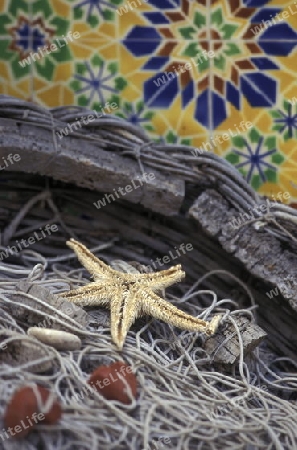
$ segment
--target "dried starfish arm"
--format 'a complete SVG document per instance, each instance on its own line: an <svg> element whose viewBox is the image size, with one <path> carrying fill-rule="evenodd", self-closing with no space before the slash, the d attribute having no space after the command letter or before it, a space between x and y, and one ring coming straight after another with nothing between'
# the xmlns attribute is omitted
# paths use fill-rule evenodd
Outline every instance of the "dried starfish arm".
<svg viewBox="0 0 297 450"><path fill-rule="evenodd" d="M71 239L65 243L76 253L78 259L81 263L92 276L95 280L106 279L112 275L114 271L107 265L93 254L82 244L74 239Z"/></svg>
<svg viewBox="0 0 297 450"><path fill-rule="evenodd" d="M203 320L192 316L182 311L167 301L163 299L154 293L152 291L149 295L145 293L147 300L143 305L143 311L144 313L152 316L157 319L161 320L179 328L191 331L201 332L205 332L207 334L213 334L216 330L220 320L221 316L219 315L216 316L209 322Z"/></svg>
<svg viewBox="0 0 297 450"><path fill-rule="evenodd" d="M167 270L163 270L158 272L154 272L153 274L142 274L140 280L143 287L148 287L146 288L151 289L154 291L160 290L170 286L175 283L179 282L185 278L185 272L181 270L181 265L176 265Z"/></svg>
<svg viewBox="0 0 297 450"><path fill-rule="evenodd" d="M111 289L110 289L104 285L100 285L99 283L92 283L88 285L80 287L74 290L71 290L58 295L59 296L81 306L101 306L105 307L109 305L112 294Z"/></svg>
<svg viewBox="0 0 297 450"><path fill-rule="evenodd" d="M137 295L139 290L136 288L127 290L119 290L113 293L113 301L111 304L111 334L114 341L120 350L122 348L128 332L131 326L139 315L139 303Z"/></svg>

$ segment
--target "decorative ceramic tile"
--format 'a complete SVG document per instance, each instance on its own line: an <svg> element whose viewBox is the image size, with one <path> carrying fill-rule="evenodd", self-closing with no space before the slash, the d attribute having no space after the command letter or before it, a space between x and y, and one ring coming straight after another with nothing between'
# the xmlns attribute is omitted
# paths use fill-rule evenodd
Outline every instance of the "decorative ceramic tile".
<svg viewBox="0 0 297 450"><path fill-rule="evenodd" d="M189 144L222 155L239 169L253 187L266 194L286 189L297 201L297 192L292 183L297 180L297 93L296 70L297 46L297 2L282 0L6 0L0 4L0 91L23 98L32 98L37 102L46 106L76 104L107 112L112 112L146 129L154 140ZM112 111L110 104L117 105Z"/></svg>
<svg viewBox="0 0 297 450"><path fill-rule="evenodd" d="M296 40L297 22L297 4L289 0L213 0L211 10L211 38L220 40L227 39L257 40L261 46L262 41L271 40Z"/></svg>
<svg viewBox="0 0 297 450"><path fill-rule="evenodd" d="M79 33L81 38L85 40L117 39L116 14L117 4L122 2L122 0L82 0L33 0L33 11L34 17L42 17L45 22L50 26L55 29L55 36L61 38L65 37L69 39L69 35L75 31Z"/></svg>
<svg viewBox="0 0 297 450"><path fill-rule="evenodd" d="M9 1L1 2L0 7L0 93L24 99L32 99L32 75L30 67L22 68L19 64L19 59L26 55L30 47L31 30L30 25L30 2L14 0L16 1Z"/></svg>

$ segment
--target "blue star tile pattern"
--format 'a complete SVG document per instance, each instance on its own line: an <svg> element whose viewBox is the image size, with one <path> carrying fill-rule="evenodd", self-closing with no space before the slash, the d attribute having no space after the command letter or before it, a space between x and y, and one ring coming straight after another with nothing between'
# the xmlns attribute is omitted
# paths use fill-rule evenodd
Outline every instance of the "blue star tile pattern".
<svg viewBox="0 0 297 450"><path fill-rule="evenodd" d="M103 7L106 7L110 9L116 9L117 7L118 6L112 4L110 1L102 0L84 0L74 6L74 8L80 8L87 7L87 12L86 16L87 20L88 21L93 14L93 13L97 11L103 20L104 19L105 19L106 12L105 14L106 8L104 10Z"/></svg>
<svg viewBox="0 0 297 450"><path fill-rule="evenodd" d="M36 50L40 47L44 46L46 44L46 40L44 34L38 29L33 29L32 38L33 41L32 46L34 50Z"/></svg>
<svg viewBox="0 0 297 450"><path fill-rule="evenodd" d="M263 148L262 146L265 138L261 136L257 144L255 149L253 149L246 139L245 142L247 153L245 153L235 149L233 150L235 154L240 155L247 160L243 162L238 164L234 167L238 168L249 166L249 169L246 178L248 182L250 182L255 172L258 172L263 182L267 180L263 171L264 168L269 168L274 171L276 171L276 167L269 163L265 161L266 157L273 154L278 150L275 149L269 150L263 153L260 153Z"/></svg>
<svg viewBox="0 0 297 450"><path fill-rule="evenodd" d="M115 93L119 92L107 82L114 78L114 74L111 74L103 76L105 69L106 64L102 63L98 70L97 76L94 72L89 62L85 60L85 65L88 75L89 76L78 75L74 75L74 78L85 85L76 91L77 94L80 94L84 92L89 91L89 102L88 107L92 104L95 99L96 94L101 104L105 103L107 99L105 94L106 90L109 93Z"/></svg>
<svg viewBox="0 0 297 450"><path fill-rule="evenodd" d="M31 34L30 31L30 27L28 23L26 22L21 22L19 28L15 30L15 31L18 36L18 43L20 43L24 41L22 40L27 40L29 39Z"/></svg>
<svg viewBox="0 0 297 450"><path fill-rule="evenodd" d="M123 106L122 110L123 112L124 118L134 125L139 126L143 126L143 124L150 122L149 117L142 117L143 114L145 109L143 104L138 107L138 108L134 105L129 103L125 103Z"/></svg>
<svg viewBox="0 0 297 450"><path fill-rule="evenodd" d="M49 44L51 39L54 34L54 28L46 25L43 19L39 17L36 19L31 21L27 18L21 16L18 20L17 24L10 28L10 32L13 39L11 40L10 48L18 51L21 57L22 58L26 57L31 51L37 51L39 47L43 47Z"/></svg>
<svg viewBox="0 0 297 450"><path fill-rule="evenodd" d="M297 137L297 116L296 107L294 108L293 104L289 102L284 102L284 107L286 112L279 109L272 114L274 118L274 124L276 124L272 129L279 131L280 134L284 134L285 140L292 139L294 136ZM292 111L295 110L295 112Z"/></svg>
<svg viewBox="0 0 297 450"><path fill-rule="evenodd" d="M241 172L246 179L253 187L258 188L266 182L276 182L278 171L278 165L282 164L285 158L277 148L277 140L275 136L271 135L264 135L254 126L248 133L246 137L238 134L231 138L233 144L231 150L227 152L226 159L229 160Z"/></svg>

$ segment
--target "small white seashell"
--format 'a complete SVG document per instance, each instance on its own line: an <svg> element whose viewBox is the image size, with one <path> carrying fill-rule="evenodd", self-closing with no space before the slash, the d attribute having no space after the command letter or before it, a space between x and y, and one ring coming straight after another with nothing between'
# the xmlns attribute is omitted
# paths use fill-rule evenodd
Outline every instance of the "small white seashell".
<svg viewBox="0 0 297 450"><path fill-rule="evenodd" d="M81 348L81 341L79 337L71 333L63 331L38 327L32 327L28 329L27 334L34 337L43 343L53 347L59 350L67 351L68 350L77 350Z"/></svg>

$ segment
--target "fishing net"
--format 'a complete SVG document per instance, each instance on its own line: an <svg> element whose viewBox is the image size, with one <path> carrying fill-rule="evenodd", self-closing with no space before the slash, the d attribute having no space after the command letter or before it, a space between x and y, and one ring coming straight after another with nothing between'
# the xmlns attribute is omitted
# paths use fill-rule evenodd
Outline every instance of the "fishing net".
<svg viewBox="0 0 297 450"><path fill-rule="evenodd" d="M117 199L98 209L93 204L105 194L47 177L42 173L16 172L16 166L2 171L0 183L0 202L2 239L0 270L0 343L0 396L1 420L0 447L6 450L103 449L109 450L206 449L295 449L297 440L296 422L297 412L296 398L297 383L296 364L293 358L277 353L266 339L247 354L244 350L244 329L238 325L238 318L245 317L257 323L257 298L244 280L248 276L232 257L228 258L214 239L206 240L201 230L187 215L189 208L203 188L214 188L227 199L238 212L247 212L261 200L237 171L223 159L210 152L194 155L195 149L185 146L150 142L142 130L118 118L104 117L92 123L92 127L83 127L71 136L105 146L106 152L117 153L137 162L140 170L155 170L186 183L184 200L177 215L168 217L123 199ZM206 335L184 331L150 317L139 318L129 332L122 351L118 350L111 339L109 312L99 308L85 308L84 316L69 315L50 301L63 292L89 283L91 278L65 243L72 237L83 243L97 256L118 270L143 272L161 270L179 262L187 274L186 279L162 292L168 301L189 314L207 320L217 313L222 314L222 323L229 322L238 343L239 355L234 364L217 363L214 355L205 350ZM62 419L57 425L47 426L41 423L25 439L17 440L5 430L2 418L11 395L20 386L34 383L47 387L59 400L63 407ZM48 110L16 99L1 97L0 117L50 131L53 135L79 116L92 113L85 108L71 107ZM138 383L138 395L129 405L107 400L97 392L87 387L87 380L91 372L99 366L121 360L133 367ZM27 335L27 328L33 325L68 330L82 339L82 349L73 351L58 351ZM295 245L294 225L296 220L295 210L279 203L261 219L268 230L280 239ZM192 250L182 253L180 245L192 243ZM47 224L57 226L50 234L46 229ZM170 258L170 264L163 263L164 254ZM26 245L30 237L34 237L34 245ZM58 145L53 136L53 148ZM280 220L286 218L286 227Z"/></svg>

